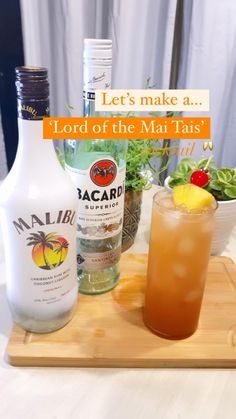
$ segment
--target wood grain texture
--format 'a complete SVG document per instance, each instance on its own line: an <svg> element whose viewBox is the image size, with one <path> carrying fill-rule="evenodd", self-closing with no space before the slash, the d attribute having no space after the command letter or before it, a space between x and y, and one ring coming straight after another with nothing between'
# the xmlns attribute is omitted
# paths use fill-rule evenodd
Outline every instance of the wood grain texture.
<svg viewBox="0 0 236 419"><path fill-rule="evenodd" d="M121 279L117 287L111 292L97 296L79 296L77 309L71 322L62 329L51 334L38 334L25 332L19 326L14 326L8 342L7 355L10 364L18 366L50 366L95 367L236 367L236 267L230 258L224 257L213 257L210 262L205 293L200 319L199 327L195 334L189 338L179 341L171 341L160 338L151 333L143 324L142 313L146 276L147 254L123 254L121 261Z"/></svg>

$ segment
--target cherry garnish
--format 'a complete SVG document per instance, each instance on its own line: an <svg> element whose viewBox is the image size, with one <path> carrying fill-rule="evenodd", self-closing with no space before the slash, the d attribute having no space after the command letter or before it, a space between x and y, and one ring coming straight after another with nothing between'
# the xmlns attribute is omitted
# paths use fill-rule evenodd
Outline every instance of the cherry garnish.
<svg viewBox="0 0 236 419"><path fill-rule="evenodd" d="M203 170L198 170L193 172L190 178L190 182L195 185L201 187L203 187L207 185L209 181L209 177L207 173Z"/></svg>

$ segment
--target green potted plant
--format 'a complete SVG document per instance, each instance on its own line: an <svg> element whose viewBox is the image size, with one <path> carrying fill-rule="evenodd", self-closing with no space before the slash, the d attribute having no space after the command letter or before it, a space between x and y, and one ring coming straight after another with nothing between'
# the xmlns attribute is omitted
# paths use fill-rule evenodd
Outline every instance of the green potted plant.
<svg viewBox="0 0 236 419"><path fill-rule="evenodd" d="M122 251L126 250L133 244L138 228L141 212L142 194L143 190L151 189L153 177L158 180L159 173L167 167L158 168L152 163L152 159L161 158L162 154L161 143L159 140L144 140L136 139L134 140L129 140L127 153L126 164L125 196L123 229L122 234ZM154 149L156 153L152 153Z"/></svg>
<svg viewBox="0 0 236 419"><path fill-rule="evenodd" d="M211 193L213 194L218 203L218 208L216 212L216 222L215 231L213 239L212 254L220 254L224 249L228 241L229 237L236 222L236 168L225 168L227 167L217 168L214 161L211 158L207 160L205 159L197 162L189 158L183 158L177 166L175 171L171 173L169 177L165 181L165 188L172 188L175 186L191 182L193 174L200 171L203 175L207 173L207 182L203 187Z"/></svg>

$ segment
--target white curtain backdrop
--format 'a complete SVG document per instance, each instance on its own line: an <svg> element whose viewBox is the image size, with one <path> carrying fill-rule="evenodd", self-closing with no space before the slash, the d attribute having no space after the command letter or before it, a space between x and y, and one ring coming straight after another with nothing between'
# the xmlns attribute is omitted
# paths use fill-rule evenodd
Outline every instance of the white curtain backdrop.
<svg viewBox="0 0 236 419"><path fill-rule="evenodd" d="M170 67L176 0L45 0L21 0L23 32L26 65L43 65L49 68L50 76L52 115L62 116L66 114L66 103L76 108L76 113L81 112L82 96L82 66L83 38L111 38L113 42L113 88L140 88L144 87L147 77L151 76L152 82L161 87L168 87Z"/></svg>
<svg viewBox="0 0 236 419"><path fill-rule="evenodd" d="M184 33L182 49L181 69L178 86L180 88L201 88L210 90L210 112L206 116L211 116L211 135L214 147L213 153L218 165L236 167L236 161L236 44L236 0L186 0L185 5ZM202 142L197 142L194 158L199 159L203 157ZM203 156L207 156L206 151ZM191 112L190 116L194 116ZM181 141L183 145L186 143Z"/></svg>
<svg viewBox="0 0 236 419"><path fill-rule="evenodd" d="M49 67L51 91L51 114L59 116L68 115L66 105L70 104L75 108L74 114L81 115L82 93L82 56L83 38L113 38L113 88L143 88L148 75L158 88L167 88L169 81L176 0L21 0L24 45L26 65L41 65ZM236 119L235 115L236 101L236 0L185 0L182 54L178 88L210 88L212 127L212 138L214 146L214 155L218 164L236 166L236 150L234 137L236 130ZM202 142L197 142L196 151L193 157L197 159L203 157Z"/></svg>

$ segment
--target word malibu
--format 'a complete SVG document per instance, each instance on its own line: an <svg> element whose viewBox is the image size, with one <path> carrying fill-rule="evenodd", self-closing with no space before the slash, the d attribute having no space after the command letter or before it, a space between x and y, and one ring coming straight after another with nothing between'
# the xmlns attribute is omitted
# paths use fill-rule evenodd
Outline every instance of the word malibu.
<svg viewBox="0 0 236 419"><path fill-rule="evenodd" d="M17 218L19 219L17 221L13 220L13 224L19 234L25 230L29 230L29 229L37 227L46 225L61 224L68 224L73 225L75 220L75 211L67 210L59 210L57 214L52 215L50 212L46 212L43 216L39 216L35 214L31 214L25 221L23 218Z"/></svg>

